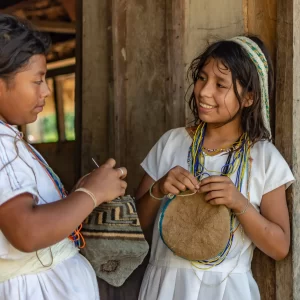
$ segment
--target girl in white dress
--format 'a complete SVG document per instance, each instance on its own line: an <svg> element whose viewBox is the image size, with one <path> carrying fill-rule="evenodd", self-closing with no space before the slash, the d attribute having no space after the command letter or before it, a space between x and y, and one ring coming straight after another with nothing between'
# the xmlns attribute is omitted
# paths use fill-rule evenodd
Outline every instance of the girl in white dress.
<svg viewBox="0 0 300 300"><path fill-rule="evenodd" d="M24 141L21 134L13 125L23 125L34 122L45 104L46 98L50 93L45 79L46 71L46 54L50 45L49 38L16 18L11 16L0 14L0 300L95 300L100 298L95 273L86 259L77 252L80 241L76 232L77 228L95 207L104 202L110 201L125 193L126 183L123 179L126 175L126 168L114 169L115 161L111 159L83 179L79 181L74 192L67 196L59 179L38 152Z"/></svg>
<svg viewBox="0 0 300 300"><path fill-rule="evenodd" d="M293 182L294 178L287 163L272 143L269 119L269 100L273 95L273 70L269 55L259 38L242 36L212 44L198 57L192 63L190 69L194 85L189 104L195 118L195 126L190 128L179 128L171 130L164 134L149 153L142 164L145 174L137 192L137 207L142 227L152 245L150 261L144 277L139 296L140 300L257 300L261 297L251 271L251 262L254 248L257 247L275 260L281 260L288 254L290 243L289 219L286 201L285 189ZM230 250L214 264L205 261L191 262L178 256L167 247L160 237L159 216L166 202L173 195L177 195L186 190L205 193L205 200L212 205L225 205L231 212L239 227L235 232Z"/></svg>

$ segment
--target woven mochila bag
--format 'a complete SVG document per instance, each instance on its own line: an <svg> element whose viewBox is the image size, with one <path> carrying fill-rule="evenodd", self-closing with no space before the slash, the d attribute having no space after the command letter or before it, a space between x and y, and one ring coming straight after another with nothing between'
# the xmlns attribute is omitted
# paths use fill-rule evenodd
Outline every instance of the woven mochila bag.
<svg viewBox="0 0 300 300"><path fill-rule="evenodd" d="M82 250L82 254L88 259L95 271L97 276L114 286L121 286L130 275L143 261L148 252L149 248L148 244L145 239L139 222L134 199L130 196L124 196L96 207L83 223L81 232L86 242L86 246Z"/></svg>

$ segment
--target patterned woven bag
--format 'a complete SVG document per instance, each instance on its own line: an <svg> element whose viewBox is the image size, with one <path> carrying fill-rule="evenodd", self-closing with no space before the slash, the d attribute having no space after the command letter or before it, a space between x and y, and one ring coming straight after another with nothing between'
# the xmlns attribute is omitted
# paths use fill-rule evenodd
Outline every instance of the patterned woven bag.
<svg viewBox="0 0 300 300"><path fill-rule="evenodd" d="M130 196L125 196L106 203L104 203L94 209L92 213L87 217L83 224L81 232L85 239L87 245L82 250L82 254L87 258L93 267L98 277L104 280L114 286L121 286L130 275L143 261L148 252L149 248L148 244L145 239L140 225L136 210L134 199Z"/></svg>

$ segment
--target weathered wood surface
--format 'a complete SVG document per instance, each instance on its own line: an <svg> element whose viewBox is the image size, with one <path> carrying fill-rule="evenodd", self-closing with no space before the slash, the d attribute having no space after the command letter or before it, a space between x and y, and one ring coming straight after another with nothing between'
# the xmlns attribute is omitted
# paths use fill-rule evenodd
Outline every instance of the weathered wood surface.
<svg viewBox="0 0 300 300"><path fill-rule="evenodd" d="M189 84L185 79L187 68L193 58L202 51L207 44L217 39L231 37L247 31L259 35L265 41L277 63L277 73L276 144L290 164L294 164L294 170L297 178L298 154L300 144L296 129L299 112L297 107L300 83L297 76L300 72L296 63L299 59L299 30L295 24L298 20L298 0L249 1L233 0L223 2L215 0L166 0L102 0L83 1L83 19L82 122L81 172L85 173L93 168L91 161L92 155L101 163L110 155L117 157L119 165L125 165L129 171L128 181L129 185L128 193L134 193L142 174L139 164L160 136L169 128L183 126L190 117L184 101L184 94ZM298 299L297 288L299 283L298 264L295 249L299 252L299 238L296 230L293 230L294 261L290 258L281 263L275 263L260 252L256 252L253 267L262 295L262 300L285 299ZM137 269L121 288L114 288L99 280L102 300L137 300L139 286L143 275L145 265ZM297 228L298 218L296 214L298 210L297 196L298 186L294 185L293 190L288 193L293 219L293 228ZM293 59L293 29L298 36L294 45L296 52ZM276 18L278 4L278 22L277 26L278 50L276 48Z"/></svg>
<svg viewBox="0 0 300 300"><path fill-rule="evenodd" d="M276 0L253 0L251 1L244 1L244 9L245 31L247 33L255 35L262 39L270 53L275 66L276 61L276 53L277 45L276 36L277 4ZM275 261L257 249L255 249L252 265L253 274L258 284L262 300L274 300L276 296L276 274ZM270 101L271 121L273 133L275 128L275 101L271 102Z"/></svg>
<svg viewBox="0 0 300 300"><path fill-rule="evenodd" d="M300 299L300 261L299 257L300 249L300 220L299 216L300 206L300 173L299 169L300 161L300 80L300 0L278 0L277 31L277 84L276 107L276 145L279 150L284 156L289 164L292 168L296 181L288 191L287 196L291 220L292 237L290 254L284 261L276 263L276 299L296 300Z"/></svg>
<svg viewBox="0 0 300 300"><path fill-rule="evenodd" d="M109 104L108 86L109 80L109 66L111 59L111 55L108 51L108 40L109 35L108 26L108 18L109 0L100 1L96 0L90 0L88 1L82 1L82 11L83 15L82 24L82 36L83 40L82 45L82 121L82 143L81 154L82 158L81 165L81 173L88 173L95 167L92 162L92 156L99 163L103 163L108 157L108 122L109 118L108 114Z"/></svg>

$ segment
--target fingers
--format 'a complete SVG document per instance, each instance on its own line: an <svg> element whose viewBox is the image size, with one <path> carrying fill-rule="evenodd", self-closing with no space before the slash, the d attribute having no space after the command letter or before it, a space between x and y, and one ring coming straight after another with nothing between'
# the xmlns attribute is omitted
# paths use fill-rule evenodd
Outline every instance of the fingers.
<svg viewBox="0 0 300 300"><path fill-rule="evenodd" d="M117 168L116 171L118 172L118 176L121 180L122 179L126 178L127 174L127 169L124 167L119 167L121 168Z"/></svg>
<svg viewBox="0 0 300 300"><path fill-rule="evenodd" d="M126 190L127 186L127 182L126 182L122 180L121 183L121 188Z"/></svg>
<svg viewBox="0 0 300 300"><path fill-rule="evenodd" d="M116 164L116 162L113 158L109 158L103 165L103 167L110 168L114 168Z"/></svg>
<svg viewBox="0 0 300 300"><path fill-rule="evenodd" d="M199 189L200 185L198 181L191 173L186 170L182 168L180 171L180 172L186 179L185 178L184 182L189 189L194 191Z"/></svg>
<svg viewBox="0 0 300 300"><path fill-rule="evenodd" d="M209 183L207 184L202 186L201 184L199 191L201 193L205 193L209 192L214 191L226 190L226 185L222 183Z"/></svg>
<svg viewBox="0 0 300 300"><path fill-rule="evenodd" d="M217 191L213 191L209 192L206 194L204 200L205 198L205 201L209 202L213 200L213 199L222 198L224 197L224 192L223 190L219 190Z"/></svg>
<svg viewBox="0 0 300 300"><path fill-rule="evenodd" d="M227 205L223 202L225 202L224 198L216 198L214 199L209 201L209 204L214 205Z"/></svg>
<svg viewBox="0 0 300 300"><path fill-rule="evenodd" d="M200 186L199 182L198 181L190 172L179 166L173 168L168 174L166 178L166 183L170 183L172 185L177 189L180 191L185 191L188 189L192 191L198 190ZM168 189L166 188L166 184L165 183L165 189Z"/></svg>
<svg viewBox="0 0 300 300"><path fill-rule="evenodd" d="M231 182L230 178L229 178L226 176L208 176L210 177L206 177L206 178L201 180L200 185L200 186L204 186L204 185L212 183L225 182Z"/></svg>

